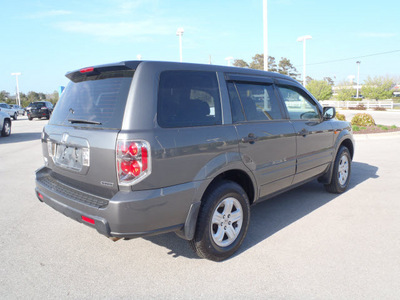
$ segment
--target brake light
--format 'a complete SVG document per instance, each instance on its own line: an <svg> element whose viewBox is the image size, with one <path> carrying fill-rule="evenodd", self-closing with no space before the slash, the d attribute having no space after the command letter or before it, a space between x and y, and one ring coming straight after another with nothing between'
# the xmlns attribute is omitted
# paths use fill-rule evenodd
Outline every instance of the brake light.
<svg viewBox="0 0 400 300"><path fill-rule="evenodd" d="M129 186L134 184L142 180L151 174L151 167L150 146L148 142L141 140L124 140L120 139L117 141L116 154L117 174L119 185Z"/></svg>
<svg viewBox="0 0 400 300"><path fill-rule="evenodd" d="M80 70L80 73L84 73L93 72L94 71L94 67L86 67L88 68L84 68Z"/></svg>

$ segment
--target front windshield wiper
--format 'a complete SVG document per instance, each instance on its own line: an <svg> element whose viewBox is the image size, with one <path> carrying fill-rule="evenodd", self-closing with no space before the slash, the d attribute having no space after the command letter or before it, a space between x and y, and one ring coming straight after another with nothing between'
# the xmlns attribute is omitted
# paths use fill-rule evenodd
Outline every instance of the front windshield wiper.
<svg viewBox="0 0 400 300"><path fill-rule="evenodd" d="M101 122L85 120L75 119L68 119L68 123L69 122L72 124L89 124L98 125L102 125L102 123Z"/></svg>

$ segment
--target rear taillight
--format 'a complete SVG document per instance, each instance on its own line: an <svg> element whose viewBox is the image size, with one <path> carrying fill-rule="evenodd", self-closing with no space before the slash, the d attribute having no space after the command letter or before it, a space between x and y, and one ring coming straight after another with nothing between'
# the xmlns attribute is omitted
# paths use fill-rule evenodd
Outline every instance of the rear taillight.
<svg viewBox="0 0 400 300"><path fill-rule="evenodd" d="M151 167L150 146L148 142L141 140L118 140L116 150L116 157L117 171L118 181L119 185L127 186L132 185L142 180L148 176L151 172Z"/></svg>

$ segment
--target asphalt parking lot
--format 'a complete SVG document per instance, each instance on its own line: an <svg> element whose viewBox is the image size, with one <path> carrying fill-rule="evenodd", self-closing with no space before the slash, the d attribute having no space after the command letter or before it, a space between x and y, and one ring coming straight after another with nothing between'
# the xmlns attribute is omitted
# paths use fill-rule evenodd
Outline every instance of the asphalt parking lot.
<svg viewBox="0 0 400 300"><path fill-rule="evenodd" d="M387 135L357 139L350 189L342 195L330 195L315 181L252 207L250 228L246 239L239 253L227 261L219 263L198 259L192 252L187 242L171 234L124 241L112 242L91 229L64 216L38 201L34 193L34 171L42 165L40 133L47 120L29 120L23 117L14 122L11 136L0 140L0 218L1 234L0 299L51 298L85 299L102 298L171 299L214 298L251 299L399 299L400 295L400 171L400 135Z"/></svg>

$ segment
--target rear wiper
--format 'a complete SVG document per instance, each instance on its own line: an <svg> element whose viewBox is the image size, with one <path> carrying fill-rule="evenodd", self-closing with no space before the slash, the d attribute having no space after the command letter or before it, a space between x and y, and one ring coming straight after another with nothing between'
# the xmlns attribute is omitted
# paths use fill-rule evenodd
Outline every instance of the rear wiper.
<svg viewBox="0 0 400 300"><path fill-rule="evenodd" d="M72 124L89 124L98 125L102 125L102 123L101 122L85 120L75 119L68 119L68 123L69 122Z"/></svg>

